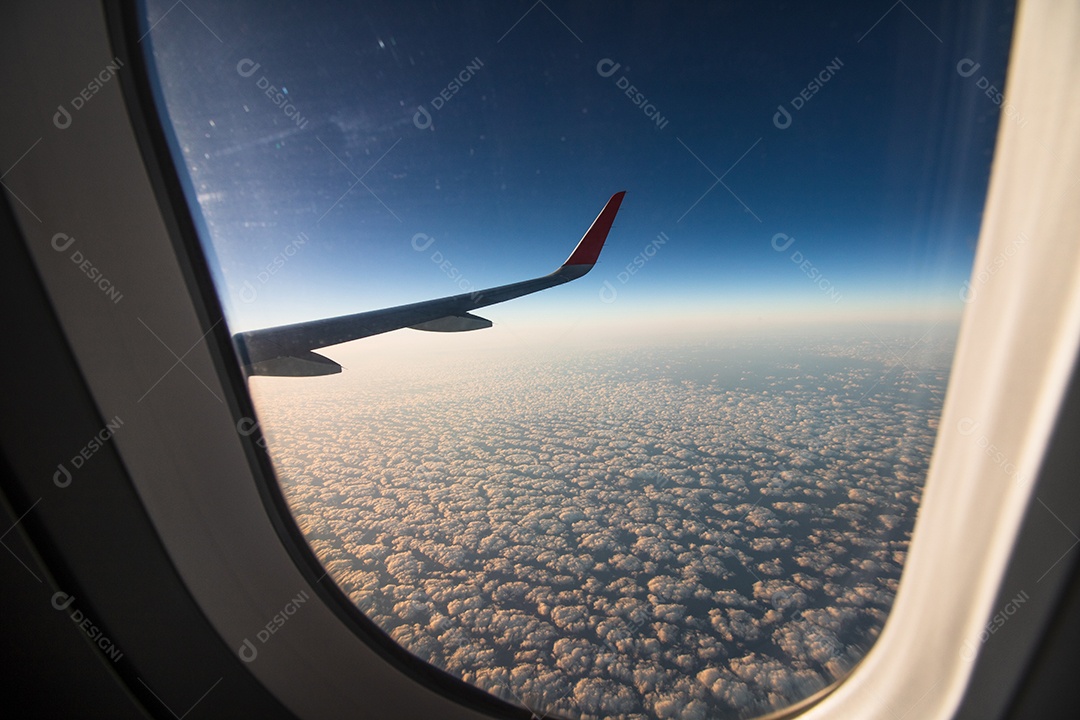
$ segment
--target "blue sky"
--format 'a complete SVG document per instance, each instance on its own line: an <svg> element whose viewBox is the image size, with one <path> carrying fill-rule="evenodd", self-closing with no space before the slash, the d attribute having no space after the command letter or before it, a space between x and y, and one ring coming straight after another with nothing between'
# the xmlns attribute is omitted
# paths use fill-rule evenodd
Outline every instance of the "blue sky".
<svg viewBox="0 0 1080 720"><path fill-rule="evenodd" d="M149 42L203 227L230 325L238 330L373 309L543 275L563 261L613 191L629 191L599 264L584 280L489 310L495 322L556 323L569 315L605 326L698 321L714 313L748 320L886 321L959 316L960 288L970 271L998 119L998 107L975 86L981 76L1002 87L1011 21L1009 11L913 0L905 4L858 2L824 8L785 3L581 5L561 2L439 6L428 3L304 6L191 3L168 12L171 2L148 3ZM981 64L976 78L961 76L956 64L967 57ZM422 106L430 118L430 128L414 121ZM637 273L619 276L643 252ZM637 103L623 91L631 83L642 95Z"/></svg>

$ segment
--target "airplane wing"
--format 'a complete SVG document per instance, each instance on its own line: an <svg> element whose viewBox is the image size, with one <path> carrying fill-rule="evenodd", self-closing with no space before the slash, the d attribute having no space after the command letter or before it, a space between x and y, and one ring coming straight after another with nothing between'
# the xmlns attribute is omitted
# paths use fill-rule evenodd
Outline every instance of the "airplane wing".
<svg viewBox="0 0 1080 720"><path fill-rule="evenodd" d="M300 376L328 375L341 372L341 365L312 350L403 328L443 332L456 332L480 329L493 326L489 320L473 315L470 311L526 295L577 279L589 272L597 260L625 193L621 191L612 196L566 261L552 273L538 278L468 293L395 307L239 333L233 336L247 375Z"/></svg>

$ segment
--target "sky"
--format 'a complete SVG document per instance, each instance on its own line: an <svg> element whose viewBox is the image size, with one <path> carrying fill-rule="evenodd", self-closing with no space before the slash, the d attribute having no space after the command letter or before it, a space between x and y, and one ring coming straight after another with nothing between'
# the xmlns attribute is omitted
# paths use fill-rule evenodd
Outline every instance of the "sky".
<svg viewBox="0 0 1080 720"><path fill-rule="evenodd" d="M343 314L449 295L545 274L563 262L611 193L628 192L598 265L583 280L488 310L488 318L525 330L556 327L569 316L591 328L695 332L720 320L738 323L920 322L957 319L977 237L1000 109L978 83L1003 84L1011 16L1004 10L953 3L838 3L825 7L783 2L694 4L630 3L608 6L554 2L447 5L424 3L218 5L195 1L147 3L147 37L193 205L231 329L240 330ZM956 67L965 58L980 64L966 77Z"/></svg>

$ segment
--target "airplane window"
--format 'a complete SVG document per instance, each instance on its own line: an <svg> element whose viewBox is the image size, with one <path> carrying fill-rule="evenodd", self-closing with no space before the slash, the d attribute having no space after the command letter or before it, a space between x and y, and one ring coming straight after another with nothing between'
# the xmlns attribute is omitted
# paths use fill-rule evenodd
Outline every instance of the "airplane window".
<svg viewBox="0 0 1080 720"><path fill-rule="evenodd" d="M351 600L407 652L538 716L690 718L760 716L809 699L848 674L880 633L896 593L933 445L963 305L994 279L995 266L972 268L997 126L1025 120L1002 96L1012 16L1010 7L913 0L897 3L521 3L307 5L147 1L144 46L192 210L258 415L240 428L261 427L282 491L312 549Z"/></svg>

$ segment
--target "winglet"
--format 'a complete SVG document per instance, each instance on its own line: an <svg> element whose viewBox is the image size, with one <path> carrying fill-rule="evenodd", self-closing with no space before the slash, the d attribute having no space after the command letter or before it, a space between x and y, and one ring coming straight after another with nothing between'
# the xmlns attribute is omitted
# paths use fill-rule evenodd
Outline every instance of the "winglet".
<svg viewBox="0 0 1080 720"><path fill-rule="evenodd" d="M596 262L624 197L626 191L621 191L614 194L597 217L562 267L575 266L586 266L590 269Z"/></svg>

